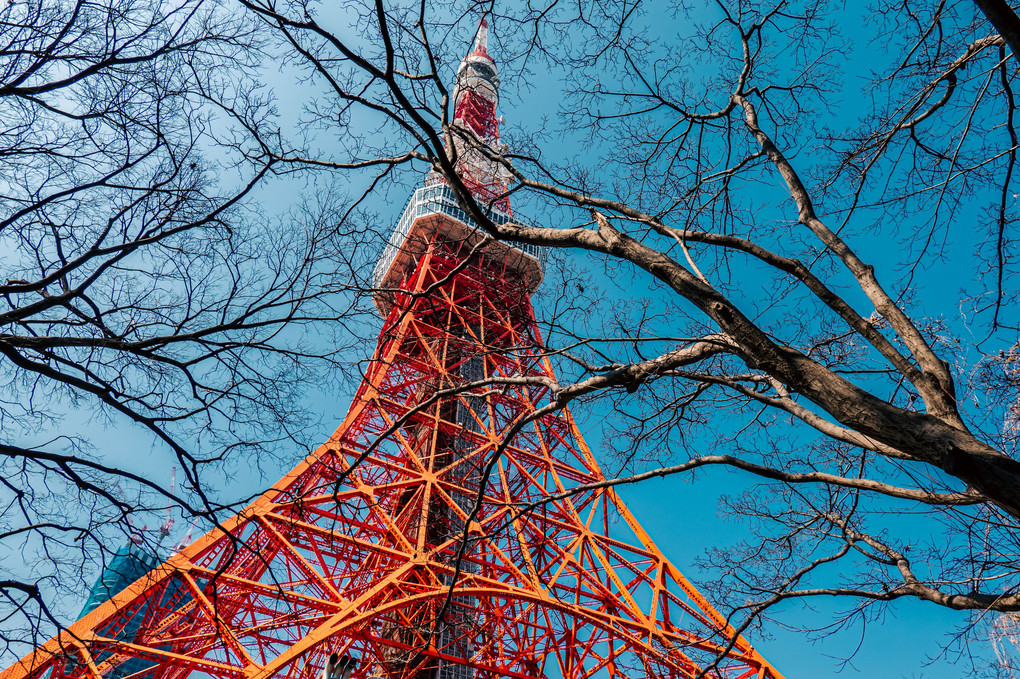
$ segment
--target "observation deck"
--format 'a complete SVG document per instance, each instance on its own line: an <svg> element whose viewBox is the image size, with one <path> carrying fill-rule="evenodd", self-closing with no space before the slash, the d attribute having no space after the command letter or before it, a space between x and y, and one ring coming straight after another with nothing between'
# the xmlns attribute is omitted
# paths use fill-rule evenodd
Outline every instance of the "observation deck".
<svg viewBox="0 0 1020 679"><path fill-rule="evenodd" d="M468 250L484 238L484 233L458 205L451 189L446 184L435 184L417 189L410 198L373 272L374 302L381 315L385 317L392 306L392 295L405 276L413 270L418 258L425 250L435 234L440 233L451 241L463 243ZM516 270L526 284L528 293L534 292L542 282L547 249L541 246L493 241L484 248L485 258L500 261L509 269ZM527 226L531 225L494 207L488 211L489 220L497 224L513 223Z"/></svg>

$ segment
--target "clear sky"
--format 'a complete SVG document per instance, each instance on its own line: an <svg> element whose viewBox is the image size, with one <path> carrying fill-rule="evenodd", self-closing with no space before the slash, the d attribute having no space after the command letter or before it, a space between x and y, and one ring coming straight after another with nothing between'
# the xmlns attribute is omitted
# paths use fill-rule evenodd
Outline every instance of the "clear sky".
<svg viewBox="0 0 1020 679"><path fill-rule="evenodd" d="M772 625L751 637L758 649L790 679L829 677L869 677L945 679L967 676L970 667L957 655L956 635L967 626L967 615L923 602L900 600L883 614L874 617L865 627L855 626L828 634L807 634ZM744 474L714 468L697 475L697 482L673 476L619 489L621 495L649 533L687 576L696 581L712 575L694 565L710 547L735 543L747 535L744 523L723 515L719 496L736 494L755 481ZM563 107L562 93L567 73L534 67L523 86L505 78L502 110L511 131L522 133L545 126L560 127L542 138L543 159L566 164L573 157L581 164L589 164L597 156L557 117ZM863 91L867 75L885 68L896 56L883 52L882 36L874 34L875 25L864 23L855 5L832 17L842 24L843 35L852 38L852 46L846 54L846 88L819 124L836 128L851 124L866 113L869 102ZM913 284L921 310L926 316L963 323L958 290L969 282L969 272L939 268L919 272ZM839 612L852 607L855 602L817 599L785 603L779 621L792 628L828 626ZM901 246L883 238L862 237L850 241L866 262L873 264L887 283L903 274L897 267ZM575 407L589 443L597 451L605 433L601 429L604 418L597 405ZM654 35L678 29L664 6L655 5L641 20ZM792 152L796 169L810 175L819 159L812 154L813 140L806 140ZM614 279L595 280L611 296L626 297L628 290L617 290L630 272L618 271ZM993 651L990 640L979 638L966 649L969 654L991 657ZM571 254L571 261L582 270L598 271L600 266L584 254ZM638 274L631 283L636 296L648 289L649 278ZM976 203L963 210L958 219L978 218ZM958 247L972 249L975 243L964 235L955 242ZM536 222L543 222L542 215L527 215ZM796 212L790 208L785 217L793 218ZM712 10L696 9L703 17ZM929 529L919 522L918 531ZM541 292L537 304L542 312Z"/></svg>
<svg viewBox="0 0 1020 679"><path fill-rule="evenodd" d="M967 624L965 615L925 603L903 600L862 629L856 626L829 635L800 633L773 626L752 638L761 651L791 679L846 676L946 679L962 676L964 669L953 652L946 653L959 629ZM714 469L698 474L697 484L679 476L623 488L619 491L643 525L679 568L695 581L712 575L694 564L711 547L736 542L747 535L745 526L735 519L723 517L719 502L720 495L735 494L754 481L745 474ZM543 159L565 164L575 159L579 166L591 166L598 158L594 150L559 117L564 107L563 93L569 74L543 63L506 64L500 52L499 23L495 23L490 49L502 69L503 83L500 113L505 117L504 136L527 135L539 130ZM832 111L831 125L847 124L866 111L867 102L857 88L864 85L863 75L883 66L890 55L883 54L876 43L878 36L862 39L874 26L845 24L844 35L857 37L847 56L847 88ZM921 272L914 285L924 303L923 312L935 317L958 318L957 293L962 283L937 270ZM834 614L850 606L846 601L818 600L785 603L780 620L790 627L821 627L830 623ZM626 298L630 293L645 294L649 279L637 275L629 287L619 288L620 278L602 277L600 265L584 254L568 255L570 266L593 272L594 281L606 295ZM889 280L900 273L895 268L898 252L882 239L856 239L852 245ZM605 415L598 404L576 408L589 444L597 451L605 433L601 428ZM640 20L651 30L677 30L676 24L658 20L653 7ZM797 168L810 173L814 159L808 142L794 154ZM381 218L395 221L403 201L391 199L377 207ZM540 316L547 312L553 299L540 291L535 299ZM992 654L991 646L980 641L968 650L977 655ZM525 214L531 221L550 225L551 215ZM860 22L860 15L851 9L838 18L848 22ZM335 419L340 420L343 398L336 404ZM328 408L323 411L325 434L330 416ZM605 459L607 470L614 464Z"/></svg>
<svg viewBox="0 0 1020 679"><path fill-rule="evenodd" d="M751 637L757 648L790 679L833 677L870 677L948 679L965 675L954 654L943 654L967 619L964 615L921 602L901 601L862 630L857 626L828 635L809 635L773 626ZM745 526L721 514L719 495L736 493L753 481L745 475L718 469L699 473L695 484L682 477L670 477L620 489L621 495L651 536L680 569L695 582L711 575L694 564L711 547L736 541L747 535ZM526 83L505 77L501 110L506 119L505 130L512 135L547 128L542 141L543 155L563 164L573 157L582 163L590 161L583 139L567 130L556 131L561 106L567 73L538 66L526 69ZM105 427L71 412L66 424L92 428L95 445L108 459L157 479L169 477L170 457L143 434L129 427ZM350 389L312 391L303 404L320 424L303 433L311 445L326 438L342 419L354 391ZM921 272L915 284L927 314L949 318L959 316L956 293L961 284L937 271ZM282 475L296 460L267 461L257 470L236 463L222 490L224 497L250 494ZM808 602L789 602L781 608L780 620L790 627L823 625L847 603L819 599ZM269 76L285 115L310 96L305 85L297 82L287 70ZM410 180L395 186L371 205L384 223L395 223L403 203L403 197L416 187ZM268 184L257 196L268 212L283 214L292 206L295 186L282 181ZM862 241L853 243L882 274L892 275L897 258L887 243ZM597 452L605 433L601 428L603 417L596 406L579 406L575 411L590 446ZM850 72L861 74L880 64L881 56L864 40L848 54ZM848 96L840 113L849 120L860 113L861 100ZM570 254L573 266L599 271L584 254ZM807 147L796 158L797 167L810 168L814 158ZM594 272L595 283L609 289L619 282ZM976 655L991 655L991 644L970 648ZM844 27L847 35L872 30L863 25ZM361 357L352 352L351 361L369 357L372 347L366 342ZM649 282L639 277L633 283L635 291L647 287ZM547 224L544 214L527 214L531 221ZM179 519L173 536L178 539L186 528ZM498 42L490 44L490 51L499 62ZM541 293L536 300L540 314L546 311ZM76 613L81 603L68 602L66 609ZM654 28L654 16L643 19Z"/></svg>

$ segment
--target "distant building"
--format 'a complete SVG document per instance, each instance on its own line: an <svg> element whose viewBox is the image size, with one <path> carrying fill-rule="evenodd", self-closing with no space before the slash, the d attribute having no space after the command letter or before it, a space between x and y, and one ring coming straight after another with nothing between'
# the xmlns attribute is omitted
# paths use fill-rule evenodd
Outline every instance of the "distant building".
<svg viewBox="0 0 1020 679"><path fill-rule="evenodd" d="M141 577L150 572L160 564L162 560L139 544L132 540L117 551L98 577L78 617L82 618ZM156 663L138 658L130 658L104 675L108 679L120 679L154 667ZM116 635L119 640L134 641L142 621L152 604L146 604L128 621L121 632Z"/></svg>
<svg viewBox="0 0 1020 679"><path fill-rule="evenodd" d="M80 619L142 576L158 566L161 561L156 555L132 541L118 550L97 579L92 588L89 596L77 617Z"/></svg>
<svg viewBox="0 0 1020 679"><path fill-rule="evenodd" d="M163 561L157 551L161 542L169 533L172 521L168 520L161 530L160 538L153 549L145 548L137 535L117 551L96 580L78 618L80 619L159 566ZM145 643L138 639L139 631L146 618L163 615L178 608L192 599L180 582L174 582L166 589L161 597L146 601L131 616L119 631L113 632L112 628L98 628L101 633L122 641ZM139 658L130 658L103 674L106 679L122 679L134 675L141 677L151 674L145 671L157 667L155 662ZM191 540L192 531L190 528L187 534L171 551L172 555ZM109 657L110 653L100 653L95 659L100 663Z"/></svg>

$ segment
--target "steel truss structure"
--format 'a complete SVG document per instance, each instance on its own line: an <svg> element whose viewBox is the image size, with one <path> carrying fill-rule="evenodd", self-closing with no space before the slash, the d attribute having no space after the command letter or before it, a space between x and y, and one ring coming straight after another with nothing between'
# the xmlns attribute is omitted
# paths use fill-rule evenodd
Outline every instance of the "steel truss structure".
<svg viewBox="0 0 1020 679"><path fill-rule="evenodd" d="M313 677L333 651L359 658L358 678L515 677L780 677L664 557L611 488L595 488L604 477L567 411L544 411L556 379L541 346L522 269L487 256L467 240L449 241L448 217L432 215L427 246L396 291L375 354L349 413L335 434L275 486L219 530L211 531L6 672L3 679L99 677L132 657L156 662L145 675L173 679L195 673L228 679ZM140 610L143 618L130 641L118 636Z"/></svg>
<svg viewBox="0 0 1020 679"><path fill-rule="evenodd" d="M535 323L530 296L542 278L541 252L486 240L436 183L411 202L376 272L376 304L386 319L373 357L345 420L331 438L246 509L173 556L0 675L0 679L99 679L137 659L135 679L180 679L192 675L231 679L313 679L333 654L355 659L354 679L622 679L655 678L782 679L780 675L667 560L610 487L567 410L553 407L557 382ZM493 106L479 113L468 95L480 92L495 103L495 65L486 53L484 23L459 76L462 109L492 118ZM494 120L477 127L468 119L470 130L482 139ZM510 220L509 210L490 203L496 219Z"/></svg>

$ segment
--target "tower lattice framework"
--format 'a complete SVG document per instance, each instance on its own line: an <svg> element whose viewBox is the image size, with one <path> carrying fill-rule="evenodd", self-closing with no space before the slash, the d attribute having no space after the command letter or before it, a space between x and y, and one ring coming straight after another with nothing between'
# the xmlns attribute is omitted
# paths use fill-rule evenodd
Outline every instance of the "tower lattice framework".
<svg viewBox="0 0 1020 679"><path fill-rule="evenodd" d="M529 296L541 280L541 251L486 242L459 210L448 186L434 180L415 192L377 271L377 304L386 319L375 352L345 420L331 438L246 509L187 547L4 672L0 679L97 679L134 658L145 660L137 679L178 679L195 673L226 679L310 678L318 676L331 652L357 659L353 679L487 679L693 677L778 679L782 678L662 554L611 488L598 487L604 477L567 411L549 407L556 382L537 329ZM471 56L486 55L483 25Z"/></svg>

